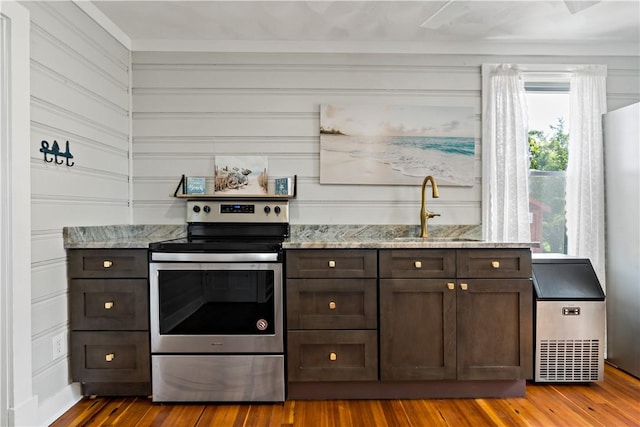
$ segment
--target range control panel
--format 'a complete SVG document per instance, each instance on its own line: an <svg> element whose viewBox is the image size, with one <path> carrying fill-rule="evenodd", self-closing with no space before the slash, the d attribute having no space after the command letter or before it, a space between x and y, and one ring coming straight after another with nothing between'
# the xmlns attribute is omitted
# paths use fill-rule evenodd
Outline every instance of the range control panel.
<svg viewBox="0 0 640 427"><path fill-rule="evenodd" d="M195 222L210 222L212 223L221 222L289 223L289 204L287 200L274 200L240 201L232 200L228 201L212 200L208 200L198 201L192 200L186 202L186 219L188 223Z"/></svg>

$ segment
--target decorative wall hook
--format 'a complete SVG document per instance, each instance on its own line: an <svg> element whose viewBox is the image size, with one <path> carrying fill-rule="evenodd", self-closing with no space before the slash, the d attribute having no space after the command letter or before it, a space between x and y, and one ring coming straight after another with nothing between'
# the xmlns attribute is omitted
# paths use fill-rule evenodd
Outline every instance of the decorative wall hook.
<svg viewBox="0 0 640 427"><path fill-rule="evenodd" d="M66 164L66 166L71 167L76 163L70 161L74 156L70 153L69 146L69 141L66 141L65 150L64 152L61 152L58 144L55 139L51 148L49 142L45 140L41 140L41 147L39 151L43 153L45 162L50 163L55 161L55 163L61 165L65 162L57 157L61 157L66 159ZM49 157L51 154L52 158Z"/></svg>

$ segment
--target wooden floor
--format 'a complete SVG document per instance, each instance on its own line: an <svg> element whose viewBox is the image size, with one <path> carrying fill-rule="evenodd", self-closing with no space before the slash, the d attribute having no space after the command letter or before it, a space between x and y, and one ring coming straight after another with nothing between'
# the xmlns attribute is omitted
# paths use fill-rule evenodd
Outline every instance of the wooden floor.
<svg viewBox="0 0 640 427"><path fill-rule="evenodd" d="M232 427L267 426L339 427L360 426L365 427L404 426L602 426L610 427L640 426L640 381L606 364L604 381L577 385L569 384L557 385L527 384L526 398L494 399L379 400L301 401L289 401L279 404L200 404L172 405L154 404L145 398L85 398L60 417L52 426L151 426L177 427L208 426Z"/></svg>

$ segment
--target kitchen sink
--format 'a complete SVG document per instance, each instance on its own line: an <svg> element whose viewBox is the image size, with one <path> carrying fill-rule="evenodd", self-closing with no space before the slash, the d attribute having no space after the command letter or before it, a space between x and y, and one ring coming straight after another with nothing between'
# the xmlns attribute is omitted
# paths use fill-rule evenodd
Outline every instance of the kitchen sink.
<svg viewBox="0 0 640 427"><path fill-rule="evenodd" d="M419 237L397 237L392 239L395 241L418 242L478 242L483 241L479 239L460 237L429 237L425 238Z"/></svg>

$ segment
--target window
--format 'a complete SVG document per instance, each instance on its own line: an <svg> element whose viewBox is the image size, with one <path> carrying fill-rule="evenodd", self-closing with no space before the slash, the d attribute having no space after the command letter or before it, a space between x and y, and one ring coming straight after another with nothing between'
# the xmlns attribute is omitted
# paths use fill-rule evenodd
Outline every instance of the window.
<svg viewBox="0 0 640 427"><path fill-rule="evenodd" d="M554 64L540 65L528 64L482 64L483 142L483 192L483 235L492 240L531 241L531 222L539 225L543 234L541 251L555 251L590 259L602 283L605 277L604 244L604 192L603 149L601 115L606 112L606 82L607 66L600 64L570 65ZM565 191L566 223L566 239L563 232L555 233L567 242L564 248L553 248L548 234L544 235L545 218L551 218L548 204L536 197L543 205L538 206L540 217L534 222L529 204L530 184L528 173L528 148L526 94L524 87L528 81L532 93L548 87L547 92L563 92L561 82L569 89L570 124L565 121L566 129L570 129Z"/></svg>
<svg viewBox="0 0 640 427"><path fill-rule="evenodd" d="M540 243L540 248L532 248L538 252L567 253L565 197L566 170L568 155L569 103L569 78L560 77L524 75L525 95L527 106L530 154L529 197L531 233L531 239Z"/></svg>

